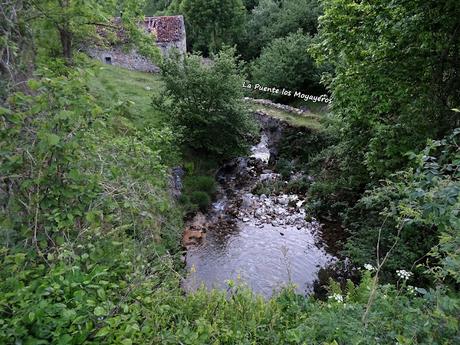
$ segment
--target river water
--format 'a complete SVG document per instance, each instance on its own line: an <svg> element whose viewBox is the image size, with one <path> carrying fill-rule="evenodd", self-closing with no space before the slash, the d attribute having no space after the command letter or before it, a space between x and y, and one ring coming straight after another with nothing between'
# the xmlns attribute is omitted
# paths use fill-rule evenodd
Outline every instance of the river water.
<svg viewBox="0 0 460 345"><path fill-rule="evenodd" d="M294 284L298 293L307 295L313 292L313 285L318 276L319 270L334 262L336 258L327 253L320 240L321 224L315 220L306 220L303 204L308 201L296 194L258 195L253 193L254 187L262 181L282 181L280 176L270 169L268 163L270 159L269 139L267 133L263 133L260 142L251 149L252 157L241 157L230 162L221 168L216 175L219 186L219 193L209 212L205 215L199 214L192 222L198 223L205 234L199 240L187 245L186 263L188 272L184 287L187 291L193 291L203 284L208 288L227 289L229 280L249 287L256 293L269 297L288 284Z"/></svg>

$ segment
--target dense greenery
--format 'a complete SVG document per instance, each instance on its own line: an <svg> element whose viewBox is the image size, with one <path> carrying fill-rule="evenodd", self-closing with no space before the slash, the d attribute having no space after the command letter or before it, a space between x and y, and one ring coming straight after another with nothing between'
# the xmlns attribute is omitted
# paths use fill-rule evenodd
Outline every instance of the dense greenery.
<svg viewBox="0 0 460 345"><path fill-rule="evenodd" d="M379 288L373 308L369 313L364 327L361 320L372 283L368 272L359 287L349 284L345 296L335 286L331 295L335 297L325 302L304 299L287 290L268 302L246 290L233 287L229 297L223 292L202 290L185 297L179 287L179 279L167 264L168 258L162 256L163 266L153 266L146 261L134 260L133 265L129 259L131 247L117 250L116 244L109 244L106 250L114 249L108 264L91 243L82 248L79 256L67 256L65 262L52 268L44 278L37 279L40 268L24 270L22 256L9 256L1 263L6 276L22 273L15 281L2 281L2 288L9 285L18 293L2 294L2 303L8 303L14 316L0 326L0 339L7 344L13 339L23 339L25 343L35 344L52 342L62 344L179 344L347 344L454 344L459 342L455 301L436 290L423 291L423 297L415 297L408 287L383 286ZM91 271L74 268L87 266L99 262ZM116 297L120 290L125 292L120 299Z"/></svg>
<svg viewBox="0 0 460 345"><path fill-rule="evenodd" d="M162 76L165 86L165 91L160 99L155 99L156 106L166 113L177 131L182 130L184 141L192 148L202 153L214 155L218 158L227 158L244 153L248 146L248 141L254 128L246 110L244 109L242 84L244 79L240 73L233 49L227 49L213 56L213 62L209 65L203 64L200 56L195 55L179 56L167 60L162 66Z"/></svg>
<svg viewBox="0 0 460 345"><path fill-rule="evenodd" d="M324 14L321 18L320 43L316 46L321 59L334 64L335 76L328 81L334 99L333 106L334 115L341 120L340 127L341 143L344 147L343 164L349 167L347 174L353 178L359 175L361 186L370 180L386 176L408 163L405 153L411 150L424 148L427 138L440 139L460 124L458 114L452 111L460 102L458 67L459 50L458 17L460 6L457 1L442 1L435 4L422 1L394 1L388 4L384 1L378 1L374 4L332 0L324 2ZM350 162L348 158L354 159L355 163Z"/></svg>
<svg viewBox="0 0 460 345"><path fill-rule="evenodd" d="M189 171L184 180L184 187L182 195L180 197L180 201L183 205L187 213L193 215L198 210L205 211L210 205L216 191L216 183L213 176L201 175L197 175L195 171Z"/></svg>
<svg viewBox="0 0 460 345"><path fill-rule="evenodd" d="M244 28L245 18L245 9L242 0L177 0L170 5L169 9L169 13L174 14L184 14L186 22L188 44L192 50L200 51L206 54L210 52L216 53L224 45L233 45L237 40L238 36L242 34Z"/></svg>
<svg viewBox="0 0 460 345"><path fill-rule="evenodd" d="M246 59L252 59L260 55L262 48L268 45L274 39L285 37L289 34L301 30L306 34L316 34L318 18L321 12L321 8L318 0L261 0L248 17L246 33L243 39L240 43L239 50Z"/></svg>
<svg viewBox="0 0 460 345"><path fill-rule="evenodd" d="M274 39L262 52L260 57L256 59L253 66L252 75L253 83L274 86L294 91L303 90L309 90L311 93L324 91L319 84L321 76L321 72L308 52L311 45L311 37L300 32L297 32L282 38ZM283 96L276 95L278 99ZM262 97L266 97L265 93Z"/></svg>
<svg viewBox="0 0 460 345"><path fill-rule="evenodd" d="M171 0L146 0L145 5L144 12L146 16L151 16L158 15L162 13L162 11L165 11L171 3Z"/></svg>
<svg viewBox="0 0 460 345"><path fill-rule="evenodd" d="M446 163L453 172L457 163L458 151L451 149L442 156L443 163L432 161L438 154L424 154L432 166L424 166L419 162L415 164L411 157L423 150L429 138L436 140L446 139L459 124L458 113L453 110L460 104L458 59L460 55L458 27L459 4L455 1L445 1L434 4L420 1L402 1L367 3L331 0L323 2L324 14L321 18L318 43L313 50L318 60L333 63L335 71L333 75L323 76L333 96L332 108L334 123L331 127L336 137L336 144L326 149L315 160L319 179L310 190L316 201L316 209L342 216L352 236L347 243L347 253L359 264L373 256L381 227L382 247L388 249L400 228L401 240L388 263L389 271L398 266L409 268L413 265L434 261L422 257L440 241L440 231L447 223L439 224L431 213L419 213L414 210L415 202L425 209L435 208L442 214L449 213L457 197L458 182L451 171L440 170L434 180L453 185L445 191L435 184L421 183L426 179L432 180L431 174ZM439 199L414 199L413 193L419 197L446 192L446 196ZM402 227L397 218L418 218ZM382 179L389 179L385 187L379 187ZM458 224L451 224L454 230L458 235ZM415 213L406 214L410 208Z"/></svg>
<svg viewBox="0 0 460 345"><path fill-rule="evenodd" d="M459 146L460 66L460 4L455 0L430 1L404 0L363 2L350 0L170 1L55 1L15 0L1 3L0 21L0 344L15 344L456 344L460 343L460 252L460 151ZM228 291L200 290L186 295L181 287L185 274L181 261L180 236L185 215L208 208L216 189L213 173L221 160L245 153L255 129L247 113L256 107L291 124L282 140L275 168L286 181L257 185L255 193L295 192L307 195L306 207L313 214L342 221L348 234L342 250L359 269L359 283L330 281L326 300L300 296L289 287L267 301L230 281ZM185 14L190 46L211 57L205 60L199 55L177 56L163 61L160 76L101 66L78 53L79 45L95 37L96 27L118 30L110 19L121 12L129 43L151 58L159 57L151 39L136 27L142 11ZM311 113L303 117L242 101L244 76L236 52L248 62L250 77L267 84L316 92L321 78L334 99L329 113L322 118ZM170 169L178 165L185 167L184 193L178 202L170 196ZM301 174L300 178L287 181L293 171ZM237 47L221 50L227 43Z"/></svg>

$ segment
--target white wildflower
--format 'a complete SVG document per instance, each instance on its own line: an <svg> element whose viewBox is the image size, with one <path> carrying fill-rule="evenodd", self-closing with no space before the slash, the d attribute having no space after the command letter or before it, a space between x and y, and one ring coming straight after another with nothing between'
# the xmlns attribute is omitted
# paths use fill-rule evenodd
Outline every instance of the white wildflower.
<svg viewBox="0 0 460 345"><path fill-rule="evenodd" d="M405 280L407 280L414 274L410 272L405 270L397 270L396 273L399 278Z"/></svg>
<svg viewBox="0 0 460 345"><path fill-rule="evenodd" d="M369 271L374 271L375 269L375 267L370 264L366 263L365 265L364 263L364 268Z"/></svg>
<svg viewBox="0 0 460 345"><path fill-rule="evenodd" d="M415 295L416 294L416 290L417 288L413 286L409 285L407 287L407 292L412 295Z"/></svg>
<svg viewBox="0 0 460 345"><path fill-rule="evenodd" d="M329 299L333 299L338 302L342 303L343 301L343 296L340 294L334 293L333 295L329 296Z"/></svg>

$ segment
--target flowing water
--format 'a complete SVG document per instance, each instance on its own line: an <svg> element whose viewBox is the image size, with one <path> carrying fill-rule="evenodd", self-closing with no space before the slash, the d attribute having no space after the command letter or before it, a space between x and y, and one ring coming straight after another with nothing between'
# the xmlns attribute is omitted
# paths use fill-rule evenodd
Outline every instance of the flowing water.
<svg viewBox="0 0 460 345"><path fill-rule="evenodd" d="M200 214L191 222L194 229L199 228L206 233L198 240L187 244L186 264L189 272L184 286L186 290L192 291L203 284L209 288L227 289L229 279L248 286L255 292L268 297L284 286L293 283L300 294L311 294L320 269L335 261L334 257L328 254L320 243L321 224L314 220L306 221L303 205L307 201L296 195L256 195L251 192L259 181L280 181L281 177L267 167L270 159L269 138L265 132L259 143L251 149L252 156L233 160L218 170L219 194L210 211L205 215Z"/></svg>

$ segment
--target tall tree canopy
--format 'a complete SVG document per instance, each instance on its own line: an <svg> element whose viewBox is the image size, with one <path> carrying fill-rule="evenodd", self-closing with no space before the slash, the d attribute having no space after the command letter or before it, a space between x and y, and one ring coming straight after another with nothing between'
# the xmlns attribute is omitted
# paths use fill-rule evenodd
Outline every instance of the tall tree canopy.
<svg viewBox="0 0 460 345"><path fill-rule="evenodd" d="M321 11L319 0L261 0L258 4L252 11L247 24L247 29L244 36L240 41L240 50L246 58L253 58L259 55L263 47L267 45L274 39L284 37L301 29L306 33L315 34L317 30L317 21Z"/></svg>
<svg viewBox="0 0 460 345"><path fill-rule="evenodd" d="M150 16L156 15L160 12L166 10L171 3L173 1L169 0L147 0L145 6L144 11L145 15Z"/></svg>
<svg viewBox="0 0 460 345"><path fill-rule="evenodd" d="M246 10L242 0L180 0L172 3L169 10L170 14L183 14L186 20L188 44L192 50L199 50L206 54L210 52L216 52L224 45L230 45L235 43L244 30L245 16Z"/></svg>
<svg viewBox="0 0 460 345"><path fill-rule="evenodd" d="M382 177L407 164L406 151L419 149L425 145L427 138L441 138L460 124L458 113L451 110L460 104L460 3L456 0L429 1L421 0L395 0L390 2L383 0L368 2L349 0L325 0L324 4L324 14L320 19L320 42L316 47L319 60L334 63L336 75L328 81L333 95L333 112L341 121L341 129L343 153L342 166L352 167L351 176L357 177L358 184L366 183L371 176L375 178Z"/></svg>
<svg viewBox="0 0 460 345"><path fill-rule="evenodd" d="M312 41L312 37L301 32L291 34L286 37L273 40L268 46L263 49L260 57L254 61L252 72L252 81L256 83L301 91L316 92L325 91L319 86L320 76L320 71L308 51Z"/></svg>

